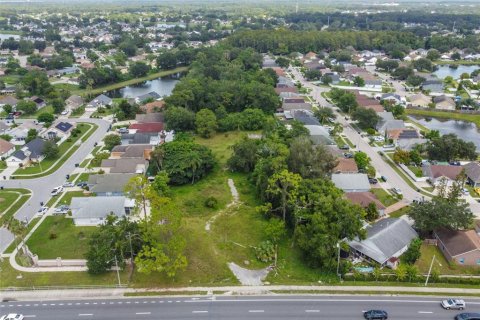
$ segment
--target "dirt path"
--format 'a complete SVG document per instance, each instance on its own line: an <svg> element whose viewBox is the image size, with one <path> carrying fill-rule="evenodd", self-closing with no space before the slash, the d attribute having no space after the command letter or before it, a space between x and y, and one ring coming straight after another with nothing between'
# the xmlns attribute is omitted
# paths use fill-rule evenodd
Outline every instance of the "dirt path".
<svg viewBox="0 0 480 320"><path fill-rule="evenodd" d="M227 210L233 206L237 205L239 202L239 194L232 179L228 179L227 183L228 183L232 197L232 201L228 204L227 205L225 209L220 211L206 222L205 229L206 231L210 231L211 228L211 224L221 215Z"/></svg>
<svg viewBox="0 0 480 320"><path fill-rule="evenodd" d="M270 270L270 266L265 268L257 270L251 270L243 268L232 262L231 261L228 265L230 269L243 286L259 286L263 285L263 281L267 276Z"/></svg>

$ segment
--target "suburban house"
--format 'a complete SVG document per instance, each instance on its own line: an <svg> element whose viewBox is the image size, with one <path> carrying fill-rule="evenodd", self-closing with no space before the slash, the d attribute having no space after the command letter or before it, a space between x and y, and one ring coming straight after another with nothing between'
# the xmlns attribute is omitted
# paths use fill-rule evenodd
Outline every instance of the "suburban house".
<svg viewBox="0 0 480 320"><path fill-rule="evenodd" d="M327 129L326 130L323 126L317 125L305 125L305 129L306 128L309 130L310 134L310 139L313 143L315 145L319 145L321 144L326 145L330 145L335 144L333 140L331 138L329 133Z"/></svg>
<svg viewBox="0 0 480 320"><path fill-rule="evenodd" d="M294 109L289 111L285 111L285 115L289 113L292 116L288 118L294 119L304 124L305 125L315 125L319 126L321 125L317 118L314 115L310 110Z"/></svg>
<svg viewBox="0 0 480 320"><path fill-rule="evenodd" d="M446 229L439 229L434 232L435 238L438 240L437 245L448 261L461 265L478 266L480 265L480 237L476 230L457 231Z"/></svg>
<svg viewBox="0 0 480 320"><path fill-rule="evenodd" d="M69 122L65 122L61 121L63 122L58 122L54 124L43 134L44 138L51 140L59 138L62 142L64 140L69 136L70 136L71 131L75 128L74 124Z"/></svg>
<svg viewBox="0 0 480 320"><path fill-rule="evenodd" d="M162 97L156 92L152 91L152 92L138 96L135 98L135 102L138 104L142 103L144 101L152 99L155 100L159 99Z"/></svg>
<svg viewBox="0 0 480 320"><path fill-rule="evenodd" d="M0 139L0 156L1 158L5 158L11 155L15 150L15 145L1 138Z"/></svg>
<svg viewBox="0 0 480 320"><path fill-rule="evenodd" d="M435 108L441 110L454 110L456 109L456 105L455 101L451 98L444 95L440 95L440 96L433 97L433 103L435 104Z"/></svg>
<svg viewBox="0 0 480 320"><path fill-rule="evenodd" d="M376 114L378 114L380 118L376 126L376 130L382 133L384 133L389 130L396 129L404 129L405 127L403 120L396 120L391 112L380 112Z"/></svg>
<svg viewBox="0 0 480 320"><path fill-rule="evenodd" d="M33 121L27 121L14 128L12 128L7 132L6 133L14 138L9 142L11 142L16 145L23 145L28 135L28 131L31 129L35 129L38 133L39 132L43 129L42 125L34 123Z"/></svg>
<svg viewBox="0 0 480 320"><path fill-rule="evenodd" d="M101 164L101 168L107 173L132 173L141 174L145 173L148 167L148 161L143 158L122 158L118 159L108 159L102 160Z"/></svg>
<svg viewBox="0 0 480 320"><path fill-rule="evenodd" d="M16 151L6 160L8 166L15 166L24 165L30 161L35 162L39 162L44 159L43 151L46 141L40 138L36 138L26 144L20 149Z"/></svg>
<svg viewBox="0 0 480 320"><path fill-rule="evenodd" d="M73 221L76 226L97 226L105 222L108 215L113 214L120 218L129 215L134 206L134 201L122 196L98 196L94 197L74 197L72 198L70 207L72 214Z"/></svg>
<svg viewBox="0 0 480 320"><path fill-rule="evenodd" d="M29 100L33 101L36 105L37 109L38 110L46 106L46 104L45 100L37 96L33 96L29 98L31 99Z"/></svg>
<svg viewBox="0 0 480 320"><path fill-rule="evenodd" d="M142 158L146 160L150 160L150 155L153 150L153 146L149 144L132 144L128 145L117 145L112 149L110 159L131 158Z"/></svg>
<svg viewBox="0 0 480 320"><path fill-rule="evenodd" d="M421 87L423 91L427 91L431 93L443 93L444 84L443 84L442 80L436 79L425 80Z"/></svg>
<svg viewBox="0 0 480 320"><path fill-rule="evenodd" d="M0 107L3 109L4 106L7 105L11 105L13 108L14 111L18 101L19 100L12 96L3 96L5 97L0 97Z"/></svg>
<svg viewBox="0 0 480 320"><path fill-rule="evenodd" d="M447 186L451 186L452 184L460 174L463 170L463 166L445 165L434 165L428 164L423 166L422 167L422 171L424 176L428 177L428 179L432 184L436 186L440 184L444 179L447 184Z"/></svg>
<svg viewBox="0 0 480 320"><path fill-rule="evenodd" d="M88 109L95 111L96 109L100 107L104 107L111 106L113 102L113 100L105 95L103 94L101 94L88 103L86 107L86 108L88 112Z"/></svg>
<svg viewBox="0 0 480 320"><path fill-rule="evenodd" d="M432 102L431 98L427 96L422 93L418 93L409 97L408 107L415 107L428 108L430 104Z"/></svg>
<svg viewBox="0 0 480 320"><path fill-rule="evenodd" d="M154 146L159 144L163 141L161 133L155 132L151 132L149 133L138 133L132 134L130 133L121 135L121 145L136 144L149 144ZM165 141L169 141L166 138ZM172 139L173 141L173 137L172 135Z"/></svg>
<svg viewBox="0 0 480 320"><path fill-rule="evenodd" d="M66 100L65 101L66 105L66 109L72 111L80 107L85 103L84 99L80 96L76 95L72 95Z"/></svg>
<svg viewBox="0 0 480 320"><path fill-rule="evenodd" d="M422 138L416 129L410 128L404 128L402 129L392 129L387 131L386 134L388 139L392 139L396 146L401 146L399 145L405 146L410 149L412 148L411 141L416 144L423 143L427 140ZM404 149L406 148L401 148Z"/></svg>
<svg viewBox="0 0 480 320"><path fill-rule="evenodd" d="M117 174L113 173L111 174L98 174L90 175L88 181L89 191L93 192L98 196L119 196L124 195L124 190L126 185L132 177L136 176L136 174L126 173L121 173Z"/></svg>
<svg viewBox="0 0 480 320"><path fill-rule="evenodd" d="M156 100L155 101L147 103L141 106L140 105L140 110L141 110L146 113L158 112L159 111L163 109L165 105L165 103L164 101Z"/></svg>
<svg viewBox="0 0 480 320"><path fill-rule="evenodd" d="M361 107L362 107L366 109L371 109L378 113L384 112L385 111L383 106L375 99L361 94L357 91L355 91L356 100L360 108Z"/></svg>
<svg viewBox="0 0 480 320"><path fill-rule="evenodd" d="M362 240L357 239L347 242L354 257L359 257L376 262L382 266L387 266L395 269L399 262L398 258L407 250L412 240L418 237L416 232L404 219L398 218L386 218L366 227L367 234L366 239Z"/></svg>
<svg viewBox="0 0 480 320"><path fill-rule="evenodd" d="M135 121L136 119L137 123L155 123L153 122L163 123L164 121L164 117L163 113L157 112L153 113L141 114L136 114Z"/></svg>
<svg viewBox="0 0 480 320"><path fill-rule="evenodd" d="M350 193L345 193L345 197L350 201L355 204L359 205L363 208L366 208L370 203L374 203L377 209L380 216L384 216L386 207L382 204L374 194L370 192L348 192Z"/></svg>
<svg viewBox="0 0 480 320"><path fill-rule="evenodd" d="M334 173L358 173L358 167L354 159L341 157L342 158L337 159L337 163L336 167L331 171Z"/></svg>
<svg viewBox="0 0 480 320"><path fill-rule="evenodd" d="M331 178L336 187L342 190L347 193L348 192L366 192L370 190L370 186L367 174L358 173L344 174L340 173L340 174L334 173Z"/></svg>
<svg viewBox="0 0 480 320"><path fill-rule="evenodd" d="M474 187L480 187L480 164L476 162L471 162L463 166L468 180L468 184L469 184Z"/></svg>
<svg viewBox="0 0 480 320"><path fill-rule="evenodd" d="M162 132L164 128L164 124L160 122L153 122L145 123L147 122L144 122L140 123L132 124L128 127L129 133L157 133Z"/></svg>
<svg viewBox="0 0 480 320"><path fill-rule="evenodd" d="M381 95L381 101L387 101L389 104L394 105L399 105L404 103L403 99L400 95L393 93L386 93Z"/></svg>
<svg viewBox="0 0 480 320"><path fill-rule="evenodd" d="M420 145L425 143L429 140L422 138L411 138L409 139L400 139L396 141L396 146L402 150L411 151L418 145Z"/></svg>
<svg viewBox="0 0 480 320"><path fill-rule="evenodd" d="M306 103L304 99L296 97L297 98L287 98L283 99L283 102L281 108L284 110L292 110L296 109L311 110L311 105L310 103Z"/></svg>

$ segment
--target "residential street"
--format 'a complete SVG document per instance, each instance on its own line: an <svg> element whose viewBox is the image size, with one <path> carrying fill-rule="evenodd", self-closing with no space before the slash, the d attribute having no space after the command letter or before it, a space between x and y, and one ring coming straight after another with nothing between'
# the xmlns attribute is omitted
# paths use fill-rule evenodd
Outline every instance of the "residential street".
<svg viewBox="0 0 480 320"><path fill-rule="evenodd" d="M372 309L379 309L387 311L390 319L403 320L430 319L434 320L451 319L460 312L451 310L443 310L440 305L440 299L433 297L403 297L361 296L280 296L271 296L193 297L139 298L98 300L31 301L27 302L9 302L0 304L0 313L21 313L27 318L34 318L39 320L72 319L200 319L333 319L347 320L363 319L363 312ZM468 299L467 304L467 310L471 312L480 309L480 299Z"/></svg>
<svg viewBox="0 0 480 320"><path fill-rule="evenodd" d="M94 143L102 140L110 125L110 122L100 119L78 118L73 118L68 121L75 122L86 122L98 125L98 129L83 143L80 146L71 157L69 157L61 167L50 175L35 179L22 179L1 181L0 185L6 188L24 188L32 191L32 195L28 201L19 209L15 216L18 220L25 221L29 221L36 213L39 208L41 201L45 203L49 200L51 190L55 187L61 185L65 182L66 175L71 173L75 168L75 164L80 162L91 152L94 147ZM4 228L0 228L0 252L3 252L13 239L13 235L9 231Z"/></svg>

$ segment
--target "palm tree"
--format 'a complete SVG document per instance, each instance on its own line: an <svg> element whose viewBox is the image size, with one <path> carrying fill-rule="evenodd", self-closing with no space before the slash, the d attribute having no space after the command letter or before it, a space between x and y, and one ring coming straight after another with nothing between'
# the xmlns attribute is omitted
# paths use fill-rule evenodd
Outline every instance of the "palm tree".
<svg viewBox="0 0 480 320"><path fill-rule="evenodd" d="M189 166L192 171L192 185L195 181L196 171L199 169L202 163L202 161L198 153L194 152L196 153L192 153L190 158L189 159Z"/></svg>

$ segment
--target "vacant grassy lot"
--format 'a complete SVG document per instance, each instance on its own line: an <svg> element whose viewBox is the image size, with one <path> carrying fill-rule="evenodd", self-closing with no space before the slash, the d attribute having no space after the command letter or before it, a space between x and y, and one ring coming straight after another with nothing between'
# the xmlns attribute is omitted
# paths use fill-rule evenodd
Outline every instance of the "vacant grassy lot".
<svg viewBox="0 0 480 320"><path fill-rule="evenodd" d="M468 121L475 123L479 128L480 126L480 115L476 115L464 113L454 112L448 112L428 110L406 109L407 114L416 115L426 116L431 117L451 119L459 120Z"/></svg>
<svg viewBox="0 0 480 320"><path fill-rule="evenodd" d="M421 257L416 263L420 273L427 273L431 263L434 254L435 255L435 259L433 267L437 269L441 274L472 274L476 275L480 274L480 268L476 267L461 266L449 263L445 258L440 250L436 246L430 245L422 244L421 251Z"/></svg>
<svg viewBox="0 0 480 320"><path fill-rule="evenodd" d="M20 168L15 171L15 178L34 178L39 177L38 174L45 173L52 173L48 171L59 169L58 168L75 152L76 148L70 149L73 146L81 139L82 141L91 134L93 133L97 126L92 124L84 123L78 123L77 128L81 131L76 137L72 137L66 140L59 145L59 157L55 159L45 159L41 161L41 165L37 164L24 168ZM88 133L86 132L90 129L92 130Z"/></svg>
<svg viewBox="0 0 480 320"><path fill-rule="evenodd" d="M399 201L393 196L385 191L384 189L380 188L374 188L370 190L379 200L381 203L387 207L394 204L395 203Z"/></svg>
<svg viewBox="0 0 480 320"><path fill-rule="evenodd" d="M96 227L75 227L72 219L61 216L51 216L46 218L36 231L27 242L29 249L34 253L38 255L40 259L54 259L58 257L65 259L82 259L88 248L88 238L96 229Z"/></svg>

